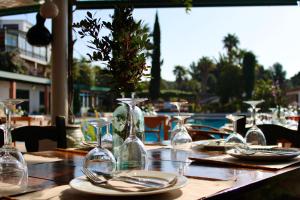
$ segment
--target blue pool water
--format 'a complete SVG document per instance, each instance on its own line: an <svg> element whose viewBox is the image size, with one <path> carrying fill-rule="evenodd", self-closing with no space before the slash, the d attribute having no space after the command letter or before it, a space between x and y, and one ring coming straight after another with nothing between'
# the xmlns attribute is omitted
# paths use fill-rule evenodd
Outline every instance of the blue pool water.
<svg viewBox="0 0 300 200"><path fill-rule="evenodd" d="M204 125L216 128L220 128L222 126L226 123L227 123L227 119L224 117L195 117L190 120L187 121L187 123L195 124L200 125ZM147 127L145 127L145 140L148 142L157 141L157 135L149 132L147 132ZM163 128L161 128L160 137L162 141L164 137ZM106 127L103 127L101 131L103 135L104 134L106 133ZM172 127L173 129L176 124L176 121L172 123ZM112 133L112 128L110 125L110 133ZM90 120L88 121L92 121L94 120ZM170 139L170 134L169 137ZM94 131L96 131L95 129Z"/></svg>
<svg viewBox="0 0 300 200"><path fill-rule="evenodd" d="M225 118L212 118L200 117L202 118L191 119L193 120L188 120L188 123L199 125L204 125L216 128L220 128L221 127L226 123L227 123L227 119ZM150 142L153 141L157 141L157 136L154 134L147 132L147 127L145 127L145 140ZM163 139L164 135L162 130L160 134L161 139ZM172 129L176 124L176 122L173 122L172 125ZM170 139L170 136L169 137Z"/></svg>

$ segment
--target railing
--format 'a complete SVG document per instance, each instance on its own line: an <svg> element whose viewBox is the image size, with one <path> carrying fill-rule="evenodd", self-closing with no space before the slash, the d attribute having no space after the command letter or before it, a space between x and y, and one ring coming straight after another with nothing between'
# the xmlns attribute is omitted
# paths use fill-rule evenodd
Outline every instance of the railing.
<svg viewBox="0 0 300 200"><path fill-rule="evenodd" d="M17 47L6 45L5 46L5 50L7 51L11 51L16 49L20 51L20 53L26 56L38 59L42 61L47 62L47 57L45 56L40 55L33 52L34 51L30 51L20 48L21 47Z"/></svg>

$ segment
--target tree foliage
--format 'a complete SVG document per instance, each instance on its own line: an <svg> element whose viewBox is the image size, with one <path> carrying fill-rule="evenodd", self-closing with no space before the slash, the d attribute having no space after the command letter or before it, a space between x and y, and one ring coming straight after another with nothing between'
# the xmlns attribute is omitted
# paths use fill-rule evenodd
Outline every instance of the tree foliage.
<svg viewBox="0 0 300 200"><path fill-rule="evenodd" d="M149 38L149 31L147 27L142 25L142 21L135 21L132 16L133 8L116 7L112 16L112 22L106 22L96 18L88 11L86 17L78 23L74 23L74 27L80 29L78 33L82 39L85 37L89 38L88 47L92 50L92 54L88 54L90 60L97 61L103 61L107 62L107 67L112 76L111 86L113 90L118 91L132 92L136 88L138 83L144 75L144 71L148 68L146 65L146 58L148 55L148 50L152 47ZM101 37L102 31L104 28L110 32L109 35Z"/></svg>
<svg viewBox="0 0 300 200"><path fill-rule="evenodd" d="M79 84L90 86L94 85L93 84L94 79L93 76L91 65L85 58L81 58L80 60L76 60L74 61L73 70L73 79L74 83Z"/></svg>
<svg viewBox="0 0 300 200"><path fill-rule="evenodd" d="M149 95L152 100L157 100L159 97L160 92L161 70L161 66L162 62L160 59L160 27L158 18L158 14L156 13L154 26L153 35L153 47L152 58L151 77L149 89Z"/></svg>
<svg viewBox="0 0 300 200"><path fill-rule="evenodd" d="M286 79L286 71L283 70L283 66L279 63L276 63L271 66L270 70L272 74L273 82L277 82L278 81L280 88L283 88L284 87L284 83Z"/></svg>
<svg viewBox="0 0 300 200"><path fill-rule="evenodd" d="M17 50L12 50L14 51L5 52L7 51L0 52L0 70L17 73L22 74L28 74L30 66L22 59L20 58L19 53Z"/></svg>
<svg viewBox="0 0 300 200"><path fill-rule="evenodd" d="M246 93L246 97L247 99L251 99L252 97L252 93L254 88L255 78L255 67L257 63L255 55L251 52L246 52L244 55L243 63L242 67L243 71L244 87Z"/></svg>
<svg viewBox="0 0 300 200"><path fill-rule="evenodd" d="M183 66L177 65L176 67L175 65L173 72L176 78L177 88L178 89L182 89L183 83L186 79L187 81L187 71Z"/></svg>
<svg viewBox="0 0 300 200"><path fill-rule="evenodd" d="M256 69L256 73L255 71L256 75L255 73L256 80L272 80L272 72L268 69L263 69L265 68L261 65L257 64Z"/></svg>
<svg viewBox="0 0 300 200"><path fill-rule="evenodd" d="M271 79L263 80L262 78L261 80L257 80L255 86L256 84L256 86L253 93L253 99L259 100L262 99L264 100L264 103L259 106L262 107L264 111L268 111L267 109L275 106L274 100L274 96L272 94L272 87L273 83Z"/></svg>
<svg viewBox="0 0 300 200"><path fill-rule="evenodd" d="M238 44L239 46L239 41L238 37L234 34L229 34L225 36L223 40L224 48L226 49L228 58L228 62L232 65L232 64L236 64L237 60L235 60L239 55L239 51Z"/></svg>
<svg viewBox="0 0 300 200"><path fill-rule="evenodd" d="M241 93L242 87L241 89L242 75L241 70L239 67L232 65L229 64L224 66L221 70L221 72L218 84L218 90L217 92L220 97L220 99L222 103L226 103L230 100L236 97L240 98L241 97Z"/></svg>
<svg viewBox="0 0 300 200"><path fill-rule="evenodd" d="M200 72L200 76L201 84L202 93L204 96L207 92L208 78L209 80L210 74L215 68L215 65L213 61L213 60L208 57L202 56L204 57L200 58L197 64L197 68L198 68Z"/></svg>

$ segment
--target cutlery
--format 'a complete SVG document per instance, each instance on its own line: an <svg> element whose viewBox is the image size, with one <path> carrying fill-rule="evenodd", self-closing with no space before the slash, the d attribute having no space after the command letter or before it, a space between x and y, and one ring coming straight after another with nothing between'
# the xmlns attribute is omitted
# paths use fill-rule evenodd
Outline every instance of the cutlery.
<svg viewBox="0 0 300 200"><path fill-rule="evenodd" d="M159 187L164 187L168 186L174 182L176 178L170 182L165 179L161 178L141 176L134 176L122 175L112 174L101 172L97 172L97 174L101 175L107 180L118 180L122 181L126 180L135 181L141 182L153 185Z"/></svg>
<svg viewBox="0 0 300 200"><path fill-rule="evenodd" d="M106 185L103 183L108 183L108 180L113 180L125 182L139 185L150 188L159 188L159 190L162 186L166 187L167 186L163 185L162 184L157 182L143 181L133 178L124 177L120 176L121 177L116 177L108 178L104 180L95 175L95 174L86 168L83 168L82 171L87 177L90 182L96 185Z"/></svg>
<svg viewBox="0 0 300 200"><path fill-rule="evenodd" d="M260 152L260 153L264 153L278 155L292 155L299 152L287 150L272 149L256 148L250 149L252 148L242 148L237 146L233 147L240 153L246 155L253 155Z"/></svg>
<svg viewBox="0 0 300 200"><path fill-rule="evenodd" d="M95 175L89 170L85 168L81 169L81 170L86 176L88 180L92 183L96 185L107 183L107 180L103 180L98 177Z"/></svg>

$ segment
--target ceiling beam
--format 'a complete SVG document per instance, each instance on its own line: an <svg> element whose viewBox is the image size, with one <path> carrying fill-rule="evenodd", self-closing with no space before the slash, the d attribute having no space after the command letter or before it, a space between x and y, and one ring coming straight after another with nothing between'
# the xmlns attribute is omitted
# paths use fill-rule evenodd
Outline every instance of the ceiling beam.
<svg viewBox="0 0 300 200"><path fill-rule="evenodd" d="M77 9L108 9L113 8L118 5L129 5L135 8L168 8L185 7L182 0L74 0L74 4ZM192 0L193 4L193 7L213 7L246 6L293 6L297 5L297 0ZM40 5L36 3L36 5L25 6L9 8L5 9L0 9L0 16L4 16L22 14L38 12Z"/></svg>
<svg viewBox="0 0 300 200"><path fill-rule="evenodd" d="M76 5L77 9L104 9L113 8L118 5L130 5L136 8L156 8L179 7L184 7L182 0L76 0L74 4ZM216 7L237 6L288 6L297 5L297 0L192 0L193 4L193 7Z"/></svg>
<svg viewBox="0 0 300 200"><path fill-rule="evenodd" d="M40 5L32 5L34 6L29 6L17 7L4 9L0 9L0 16L5 16L12 15L23 14L37 12L39 9Z"/></svg>

